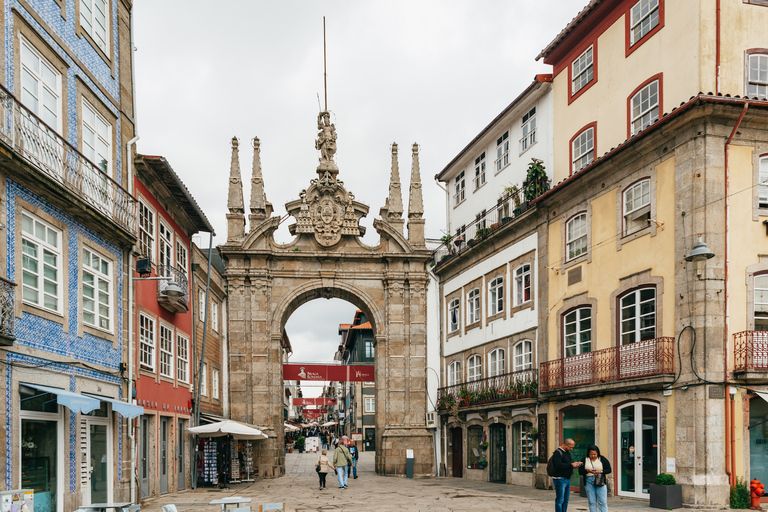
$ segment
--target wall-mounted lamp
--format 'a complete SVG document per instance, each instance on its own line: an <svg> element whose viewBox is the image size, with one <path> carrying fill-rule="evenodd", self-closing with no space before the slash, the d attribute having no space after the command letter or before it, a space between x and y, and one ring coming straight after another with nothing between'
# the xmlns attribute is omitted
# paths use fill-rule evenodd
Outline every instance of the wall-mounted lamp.
<svg viewBox="0 0 768 512"><path fill-rule="evenodd" d="M164 292L168 299L174 301L180 299L183 294L182 288L174 281L169 281L164 291Z"/></svg>
<svg viewBox="0 0 768 512"><path fill-rule="evenodd" d="M702 240L702 235L699 235L698 241L690 252L684 259L688 262L694 262L696 265L696 269L697 277L701 277L704 263L705 261L714 257L715 255Z"/></svg>

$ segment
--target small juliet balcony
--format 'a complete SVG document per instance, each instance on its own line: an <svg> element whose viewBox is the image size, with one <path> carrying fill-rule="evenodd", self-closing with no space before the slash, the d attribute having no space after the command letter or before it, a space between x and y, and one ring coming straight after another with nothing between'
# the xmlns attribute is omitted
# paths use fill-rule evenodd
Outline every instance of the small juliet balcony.
<svg viewBox="0 0 768 512"><path fill-rule="evenodd" d="M538 387L537 371L533 369L528 369L444 387L438 389L438 396L437 409L442 413L450 413L455 412L459 409L469 409L473 410L481 408L487 404L493 404L518 401L528 399L536 399Z"/></svg>
<svg viewBox="0 0 768 512"><path fill-rule="evenodd" d="M743 331L733 334L734 346L734 372L736 377L740 379L751 380L762 380L768 382L768 331Z"/></svg>
<svg viewBox="0 0 768 512"><path fill-rule="evenodd" d="M12 345L15 339L15 283L4 278L0 277L0 345L4 346L8 346Z"/></svg>
<svg viewBox="0 0 768 512"><path fill-rule="evenodd" d="M157 281L157 298L160 305L165 309L173 313L186 313L189 309L189 283L186 274L182 271L172 266L160 264L157 267L157 276L166 278Z"/></svg>
<svg viewBox="0 0 768 512"><path fill-rule="evenodd" d="M674 337L660 337L630 344L612 347L556 360L541 363L540 368L541 392L549 396L567 395L586 390L598 390L609 386L612 392L618 392L631 389L659 389L665 384L671 383L674 378Z"/></svg>

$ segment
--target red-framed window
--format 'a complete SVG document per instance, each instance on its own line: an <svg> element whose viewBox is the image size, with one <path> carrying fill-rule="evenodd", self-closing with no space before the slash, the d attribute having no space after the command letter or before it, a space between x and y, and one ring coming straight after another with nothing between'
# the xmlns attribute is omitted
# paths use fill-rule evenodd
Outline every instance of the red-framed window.
<svg viewBox="0 0 768 512"><path fill-rule="evenodd" d="M584 45L578 55L569 63L568 68L569 89L568 100L569 104L594 85L598 81L597 48L597 39L596 37Z"/></svg>
<svg viewBox="0 0 768 512"><path fill-rule="evenodd" d="M654 35L657 32L664 27L665 0L639 0L629 5L625 13L625 46L626 56L628 56Z"/></svg>
<svg viewBox="0 0 768 512"><path fill-rule="evenodd" d="M597 123L593 122L585 126L574 135L570 142L570 157L571 165L570 174L575 174L592 163L596 158Z"/></svg>
<svg viewBox="0 0 768 512"><path fill-rule="evenodd" d="M768 48L754 48L745 51L745 95L751 98L756 97L762 100L768 99Z"/></svg>
<svg viewBox="0 0 768 512"><path fill-rule="evenodd" d="M635 135L655 122L660 118L663 111L663 75L660 73L651 77L637 87L627 98L627 138Z"/></svg>

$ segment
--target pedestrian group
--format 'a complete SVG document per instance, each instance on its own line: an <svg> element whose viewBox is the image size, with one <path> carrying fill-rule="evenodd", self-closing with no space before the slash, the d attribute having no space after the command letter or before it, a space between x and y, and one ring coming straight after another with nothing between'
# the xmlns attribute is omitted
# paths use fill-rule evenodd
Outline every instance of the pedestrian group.
<svg viewBox="0 0 768 512"><path fill-rule="evenodd" d="M332 468L336 474L340 489L344 489L348 487L348 478L351 471L354 479L358 478L357 474L356 465L359 455L358 451L355 445L349 441L348 437L345 435L339 440L333 440L334 451L332 462L327 456L327 448L323 449L316 463L316 471L319 477L319 490L326 489L326 476ZM327 439L324 437L323 442L324 448Z"/></svg>

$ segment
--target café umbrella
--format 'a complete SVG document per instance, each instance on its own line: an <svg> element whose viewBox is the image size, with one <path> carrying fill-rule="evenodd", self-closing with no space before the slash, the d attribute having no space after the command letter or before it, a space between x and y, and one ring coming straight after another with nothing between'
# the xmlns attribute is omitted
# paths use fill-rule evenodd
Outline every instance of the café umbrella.
<svg viewBox="0 0 768 512"><path fill-rule="evenodd" d="M232 420L227 420L219 422L193 427L186 429L191 433L195 434L201 437L222 437L231 435L235 440L250 440L267 439L268 436L255 427Z"/></svg>

